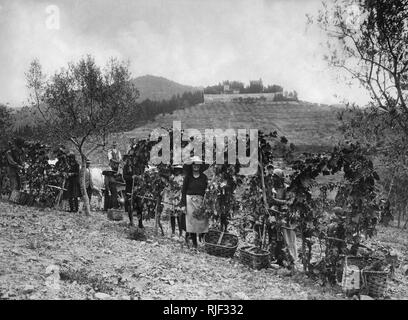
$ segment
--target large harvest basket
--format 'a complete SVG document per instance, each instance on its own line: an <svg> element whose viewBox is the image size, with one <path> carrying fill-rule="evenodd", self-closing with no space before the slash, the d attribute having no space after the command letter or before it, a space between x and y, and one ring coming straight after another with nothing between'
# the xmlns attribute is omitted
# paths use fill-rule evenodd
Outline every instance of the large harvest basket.
<svg viewBox="0 0 408 320"><path fill-rule="evenodd" d="M107 213L107 218L110 220L114 221L118 221L123 220L123 215L122 211L118 210L115 210L109 209Z"/></svg>
<svg viewBox="0 0 408 320"><path fill-rule="evenodd" d="M235 235L229 233L223 232L216 230L210 230L206 234L204 239L205 243L205 250L208 254L216 256L224 257L228 258L233 257L238 246L238 237Z"/></svg>
<svg viewBox="0 0 408 320"><path fill-rule="evenodd" d="M245 246L241 248L240 249L240 260L243 264L255 269L259 270L263 268L268 268L270 264L270 253L266 250L264 250L254 246Z"/></svg>
<svg viewBox="0 0 408 320"><path fill-rule="evenodd" d="M363 276L365 283L368 288L368 295L372 297L379 297L383 296L386 290L387 286L387 281L388 271L373 271L363 270Z"/></svg>
<svg viewBox="0 0 408 320"><path fill-rule="evenodd" d="M376 271L366 270L369 265L376 261L379 261L380 259L373 257L368 258L353 256L345 256L343 272L343 277L342 282L343 288L347 292L353 293L358 292L362 290L370 296L375 297L379 297L384 295L387 285L387 279L389 272L387 271ZM349 286L350 280L354 280L352 278L356 280L354 286ZM350 270L354 270L353 267L358 268L353 272ZM359 273L357 276L357 272Z"/></svg>

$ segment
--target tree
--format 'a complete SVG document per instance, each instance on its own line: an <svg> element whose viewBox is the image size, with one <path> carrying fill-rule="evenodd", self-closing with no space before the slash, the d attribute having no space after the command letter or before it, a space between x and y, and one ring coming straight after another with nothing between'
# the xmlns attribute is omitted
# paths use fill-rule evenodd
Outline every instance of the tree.
<svg viewBox="0 0 408 320"><path fill-rule="evenodd" d="M408 111L407 100L408 56L408 0L362 0L358 1L344 0L335 0L333 6L324 5L317 18L316 22L328 35L327 45L329 52L327 59L330 65L346 71L346 75L357 80L370 93L371 99L368 107L362 110L354 107L348 113L340 115L343 125L343 131L349 137L372 145L372 152L380 162L382 175L384 179L383 184L385 190L389 190L390 180L387 176L397 176L405 181L408 177L407 154L406 142L408 138ZM398 202L406 202L405 195L400 194ZM392 193L385 191L389 198ZM399 191L393 187L393 192Z"/></svg>
<svg viewBox="0 0 408 320"><path fill-rule="evenodd" d="M46 80L38 60L32 62L26 75L28 87L32 90L32 103L40 113L49 130L57 136L61 141L70 142L75 149L80 154L81 162L80 183L85 212L88 216L90 211L89 201L86 193L85 180L85 170L87 157L99 147L104 146L107 134L114 131L126 115L129 110L136 105L136 100L138 96L138 91L130 81L130 75L128 64L111 58L104 69L96 65L94 58L88 56L75 63L69 63L67 68L61 70Z"/></svg>
<svg viewBox="0 0 408 320"><path fill-rule="evenodd" d="M332 9L325 4L324 9L320 11L317 22L320 27L327 32L329 39L327 43L330 52L327 59L331 66L337 67L347 71L352 78L357 79L370 94L372 99L370 105L386 113L403 132L408 136L408 108L406 102L407 96L404 92L405 82L408 72L408 0L362 0L358 1L346 0L335 0Z"/></svg>
<svg viewBox="0 0 408 320"><path fill-rule="evenodd" d="M340 128L346 139L358 141L371 146L369 150L370 154L375 158L376 165L378 172L381 177L381 183L383 191L383 198L390 201L393 208L398 210L400 219L402 209L403 213L408 204L408 197L405 191L405 186L408 179L408 138L400 128L392 123L394 122L387 114L373 108L362 109L354 107L346 110L339 114L339 119L342 123Z"/></svg>

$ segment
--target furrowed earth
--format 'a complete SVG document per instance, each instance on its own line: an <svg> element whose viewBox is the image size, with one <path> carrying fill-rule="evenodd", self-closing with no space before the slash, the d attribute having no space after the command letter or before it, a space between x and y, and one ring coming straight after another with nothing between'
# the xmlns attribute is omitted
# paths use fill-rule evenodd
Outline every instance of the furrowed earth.
<svg viewBox="0 0 408 320"><path fill-rule="evenodd" d="M203 245L199 245L199 251L195 252L185 246L182 239L170 237L168 221L163 221L165 232L164 236L154 234L154 220L145 221L147 241L137 241L129 239L129 230L127 216L120 222L109 221L105 213L93 211L89 217L82 214L14 205L1 200L0 208L0 299L129 299L133 300L156 299L287 299L346 299L340 287L323 286L318 282L307 278L300 270L291 275L285 269L271 268L257 271L242 265L236 255L231 259L217 257L206 254ZM393 246L406 256L408 240L406 232L391 227L381 228L376 240ZM399 267L394 280L390 280L386 294L386 299L408 299L408 288L406 278Z"/></svg>

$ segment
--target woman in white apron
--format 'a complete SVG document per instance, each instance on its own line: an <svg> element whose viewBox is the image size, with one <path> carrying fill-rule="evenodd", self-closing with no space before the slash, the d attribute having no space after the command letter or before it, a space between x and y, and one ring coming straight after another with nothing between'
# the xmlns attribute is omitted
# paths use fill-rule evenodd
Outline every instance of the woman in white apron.
<svg viewBox="0 0 408 320"><path fill-rule="evenodd" d="M191 238L194 248L197 248L197 234L208 233L209 219L202 207L205 193L208 182L208 178L203 172L205 168L202 161L199 157L194 157L190 160L191 164L187 166L186 175L183 182L181 206L186 206L186 242L188 245Z"/></svg>

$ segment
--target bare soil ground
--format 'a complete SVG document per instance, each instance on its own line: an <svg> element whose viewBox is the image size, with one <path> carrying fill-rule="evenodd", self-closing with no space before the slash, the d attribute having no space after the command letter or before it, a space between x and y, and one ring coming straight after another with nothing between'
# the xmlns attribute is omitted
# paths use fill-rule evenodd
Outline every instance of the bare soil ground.
<svg viewBox="0 0 408 320"><path fill-rule="evenodd" d="M236 257L229 259L211 256L205 253L202 244L197 253L185 246L182 239L163 236L154 236L153 220L145 222L147 241L136 241L128 238L129 229L126 218L118 222L109 221L103 212L93 212L89 218L79 214L14 205L1 200L0 205L0 299L7 299L207 299L345 299L339 287L323 287L307 278L300 271L289 277L286 270L272 268L256 271L243 266ZM378 239L394 246L406 254L408 241L407 233L389 228L380 230ZM397 280L390 283L387 293L390 297L398 299L408 298L408 287L402 274L397 273ZM60 280L53 275L53 264L59 269Z"/></svg>

